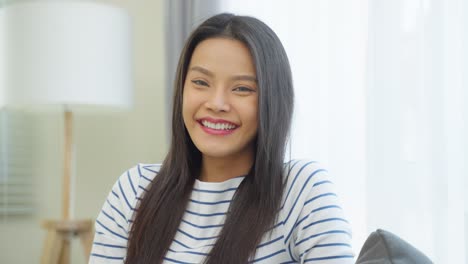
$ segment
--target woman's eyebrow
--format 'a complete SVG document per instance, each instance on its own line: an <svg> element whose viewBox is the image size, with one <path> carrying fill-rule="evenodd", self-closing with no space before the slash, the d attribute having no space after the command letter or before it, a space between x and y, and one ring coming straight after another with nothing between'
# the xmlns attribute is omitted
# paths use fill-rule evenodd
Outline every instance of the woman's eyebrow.
<svg viewBox="0 0 468 264"><path fill-rule="evenodd" d="M232 77L231 76L231 80L237 81L238 80L242 80L251 81L257 83L257 81L256 77L249 75L237 75ZM199 66L194 66L190 68L190 71L197 71L210 77L214 77L215 74L207 69L204 68Z"/></svg>
<svg viewBox="0 0 468 264"><path fill-rule="evenodd" d="M213 73L210 71L202 67L198 66L194 66L190 68L190 71L197 71L202 73L211 77L214 77L214 73Z"/></svg>
<svg viewBox="0 0 468 264"><path fill-rule="evenodd" d="M240 80L251 81L257 83L257 81L256 77L248 75L236 75L238 76L234 76L230 79L235 80Z"/></svg>

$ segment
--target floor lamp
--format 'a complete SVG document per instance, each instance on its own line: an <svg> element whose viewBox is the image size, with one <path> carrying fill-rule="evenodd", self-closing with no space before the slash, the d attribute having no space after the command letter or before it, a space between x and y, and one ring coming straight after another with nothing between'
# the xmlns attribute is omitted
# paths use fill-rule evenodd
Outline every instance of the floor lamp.
<svg viewBox="0 0 468 264"><path fill-rule="evenodd" d="M70 255L70 242L73 235L80 237L87 258L92 244L92 220L76 220L73 216L72 196L73 190L73 170L72 166L73 154L73 113L78 112L97 113L102 110L107 111L114 109L127 109L131 107L133 82L132 78L131 31L130 18L122 9L103 4L81 1L62 1L45 0L17 3L4 6L0 22L3 29L0 37L6 58L5 77L5 100L8 107L28 108L49 105L63 106L65 139L63 166L63 182L62 215L61 219L44 221L42 226L48 231L41 263L69 263Z"/></svg>

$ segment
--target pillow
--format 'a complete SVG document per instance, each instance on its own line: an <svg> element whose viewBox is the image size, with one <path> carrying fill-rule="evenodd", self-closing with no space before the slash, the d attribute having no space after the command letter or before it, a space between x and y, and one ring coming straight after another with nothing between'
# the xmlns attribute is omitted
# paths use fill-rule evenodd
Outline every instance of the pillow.
<svg viewBox="0 0 468 264"><path fill-rule="evenodd" d="M420 251L402 239L388 231L378 229L368 237L361 250L358 258L355 264L432 264L432 261Z"/></svg>

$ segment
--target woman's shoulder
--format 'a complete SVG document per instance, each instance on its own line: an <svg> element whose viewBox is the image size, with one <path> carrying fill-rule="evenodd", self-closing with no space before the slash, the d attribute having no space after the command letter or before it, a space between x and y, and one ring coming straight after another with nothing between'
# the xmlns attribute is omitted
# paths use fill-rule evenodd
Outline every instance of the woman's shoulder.
<svg viewBox="0 0 468 264"><path fill-rule="evenodd" d="M161 168L161 164L153 164L139 163L134 166L128 169L122 173L115 184L113 188L121 192L122 192L123 196L129 200L132 200L131 197L135 198L140 197L143 191L146 191L150 184L156 176Z"/></svg>
<svg viewBox="0 0 468 264"><path fill-rule="evenodd" d="M296 159L286 163L284 169L284 198L286 203L288 201L293 202L297 199L306 199L314 196L320 193L334 192L333 181L324 166L319 162L313 160L301 159Z"/></svg>
<svg viewBox="0 0 468 264"><path fill-rule="evenodd" d="M304 184L311 180L315 181L319 179L323 179L328 177L328 172L323 165L319 162L314 160L306 159L296 159L289 161L284 164L284 176L287 184L293 184L297 183Z"/></svg>
<svg viewBox="0 0 468 264"><path fill-rule="evenodd" d="M161 165L157 163L153 164L139 163L125 171L120 177L119 181L125 182L129 185L134 188L141 188L145 189L153 180L159 172Z"/></svg>

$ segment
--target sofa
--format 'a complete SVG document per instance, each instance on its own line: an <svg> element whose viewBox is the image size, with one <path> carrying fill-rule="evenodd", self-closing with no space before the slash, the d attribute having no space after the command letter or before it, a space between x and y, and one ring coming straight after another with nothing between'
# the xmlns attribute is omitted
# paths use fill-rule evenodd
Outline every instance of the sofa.
<svg viewBox="0 0 468 264"><path fill-rule="evenodd" d="M379 229L369 235L359 254L356 264L431 264L433 263L427 256L404 240L396 235L386 230Z"/></svg>

